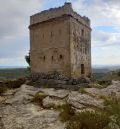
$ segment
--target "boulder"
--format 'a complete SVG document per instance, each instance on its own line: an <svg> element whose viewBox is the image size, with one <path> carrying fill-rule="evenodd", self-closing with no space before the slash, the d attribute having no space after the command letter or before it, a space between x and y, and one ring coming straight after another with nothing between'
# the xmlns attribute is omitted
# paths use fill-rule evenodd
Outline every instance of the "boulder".
<svg viewBox="0 0 120 129"><path fill-rule="evenodd" d="M21 87L16 90L16 94L15 92L14 95L9 98L5 101L6 104L10 104L19 103L19 104L24 103L25 104L30 102L33 97L39 90L39 89L34 87L23 84Z"/></svg>

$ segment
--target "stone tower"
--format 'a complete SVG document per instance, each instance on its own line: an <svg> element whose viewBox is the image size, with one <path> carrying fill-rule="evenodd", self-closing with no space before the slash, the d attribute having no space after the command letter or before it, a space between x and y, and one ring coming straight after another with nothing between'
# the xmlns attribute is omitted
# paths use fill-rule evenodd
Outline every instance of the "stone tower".
<svg viewBox="0 0 120 129"><path fill-rule="evenodd" d="M71 3L65 3L65 5L61 7L57 8L53 8L48 10L43 11L34 15L30 17L30 27L29 25L30 33L30 48L31 72L36 73L51 73L55 71L56 71L64 75L71 77L78 78L82 76L89 76L91 73L91 34L90 21L87 17L83 16L83 17L73 11Z"/></svg>

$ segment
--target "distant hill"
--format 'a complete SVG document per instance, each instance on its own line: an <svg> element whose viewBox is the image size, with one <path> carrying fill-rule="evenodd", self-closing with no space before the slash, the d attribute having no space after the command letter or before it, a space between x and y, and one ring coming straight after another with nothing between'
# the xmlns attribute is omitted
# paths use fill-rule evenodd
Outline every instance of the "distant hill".
<svg viewBox="0 0 120 129"><path fill-rule="evenodd" d="M0 66L0 69L5 69L18 68L27 68L27 66Z"/></svg>
<svg viewBox="0 0 120 129"><path fill-rule="evenodd" d="M101 68L93 68L92 71L92 73L107 73L111 71L109 69Z"/></svg>
<svg viewBox="0 0 120 129"><path fill-rule="evenodd" d="M119 69L120 69L120 65L93 65L92 70L93 73L107 73L111 71L113 71Z"/></svg>

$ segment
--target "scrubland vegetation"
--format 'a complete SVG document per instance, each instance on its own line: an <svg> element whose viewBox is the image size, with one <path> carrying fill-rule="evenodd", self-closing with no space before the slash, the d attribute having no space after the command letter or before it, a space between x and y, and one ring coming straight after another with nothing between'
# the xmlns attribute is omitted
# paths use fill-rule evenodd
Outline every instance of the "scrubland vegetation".
<svg viewBox="0 0 120 129"><path fill-rule="evenodd" d="M43 102L43 99L47 96L42 93L36 93L32 100L32 102L33 102L37 104L42 107L43 107L42 100Z"/></svg>
<svg viewBox="0 0 120 129"><path fill-rule="evenodd" d="M97 109L94 111L84 111L78 112L80 113L74 111L70 105L68 104L61 106L60 120L67 123L66 128L67 129L116 129L120 127L120 102L115 96L115 92L114 95L113 93L109 99L105 97L104 98L104 104L105 108L102 110L97 110Z"/></svg>
<svg viewBox="0 0 120 129"><path fill-rule="evenodd" d="M0 95L2 95L7 91L7 87L3 86L5 87L0 87Z"/></svg>
<svg viewBox="0 0 120 129"><path fill-rule="evenodd" d="M14 68L12 69L0 69L0 81L5 81L12 80L24 77L29 75L29 70L26 68Z"/></svg>

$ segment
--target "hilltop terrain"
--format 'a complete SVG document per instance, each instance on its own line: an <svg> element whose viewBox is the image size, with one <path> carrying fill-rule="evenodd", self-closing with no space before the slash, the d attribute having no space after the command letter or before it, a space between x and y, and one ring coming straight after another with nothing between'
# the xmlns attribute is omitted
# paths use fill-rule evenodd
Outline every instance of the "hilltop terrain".
<svg viewBox="0 0 120 129"><path fill-rule="evenodd" d="M8 89L2 93L1 91L0 95L0 129L64 129L65 127L68 129L82 129L82 126L86 126L83 128L88 129L87 126L89 126L89 129L119 129L120 127L120 91L120 82L118 81L113 81L112 84L105 88L82 88L78 91L74 91L66 90L63 89L57 90L53 88L40 88L31 86L24 84L19 87L21 88Z"/></svg>
<svg viewBox="0 0 120 129"><path fill-rule="evenodd" d="M46 85L42 87L38 86L31 86L28 82L24 77L30 73L28 72L23 75L21 74L17 75L19 79L14 78L15 76L10 81L11 77L6 81L6 79L0 83L0 129L84 129L120 129L120 75L118 71L115 71L110 74L102 73L94 73L93 81L88 84L88 89L81 85L78 91L63 89L49 88ZM8 72L4 72L8 78L9 74L6 74ZM101 74L101 76L98 75ZM22 72L25 70L21 71ZM63 86L64 88L64 83ZM18 72L19 73L19 69Z"/></svg>

